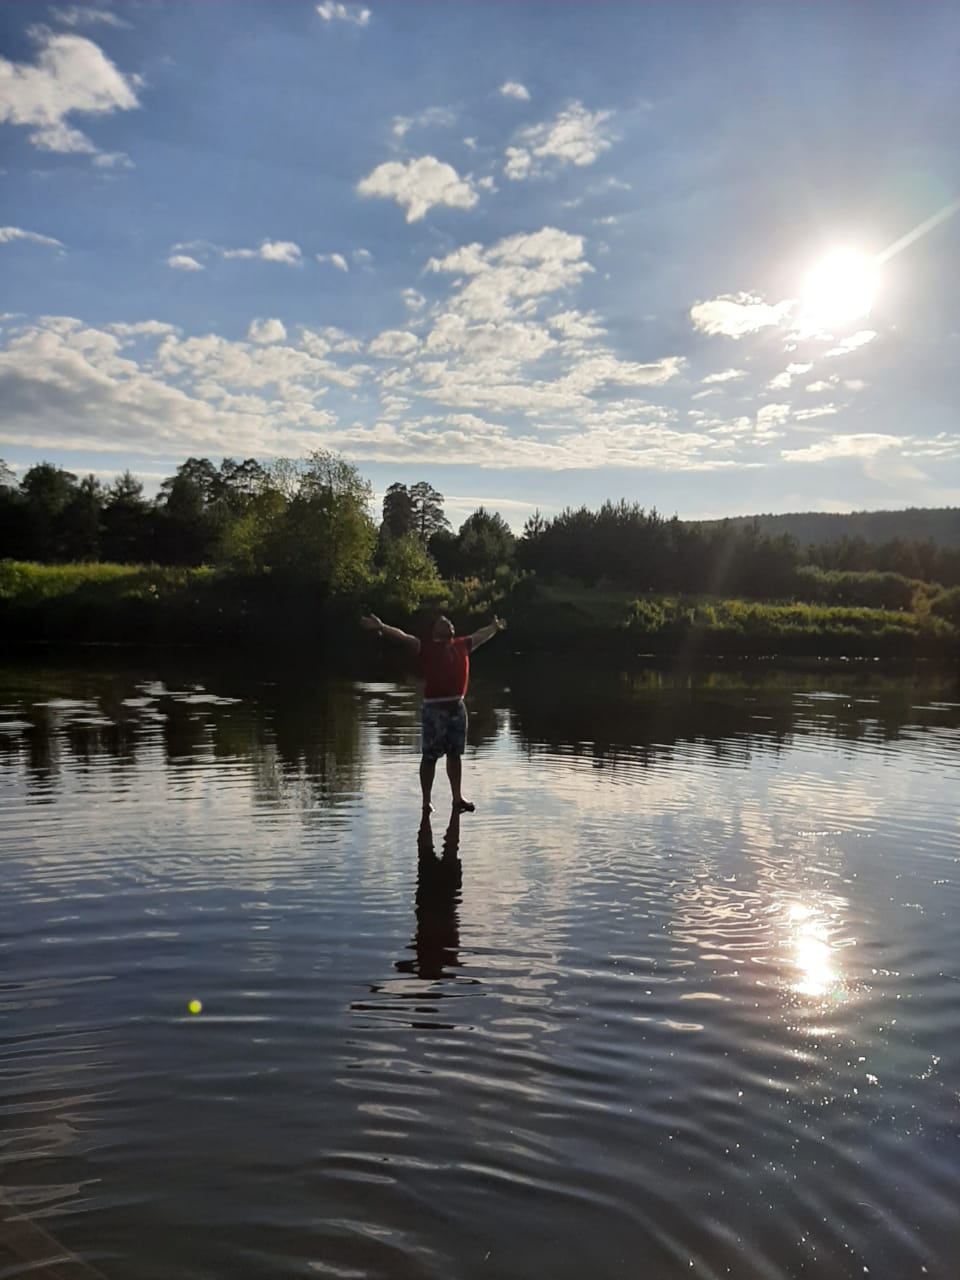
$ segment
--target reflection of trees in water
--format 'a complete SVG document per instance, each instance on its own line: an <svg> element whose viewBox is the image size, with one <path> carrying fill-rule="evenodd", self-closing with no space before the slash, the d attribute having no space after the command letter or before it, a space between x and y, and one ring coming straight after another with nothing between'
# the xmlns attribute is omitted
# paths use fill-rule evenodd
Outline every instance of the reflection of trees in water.
<svg viewBox="0 0 960 1280"><path fill-rule="evenodd" d="M23 726L15 732L0 732L0 763L24 762L28 793L35 799L51 800L68 762L79 779L94 765L109 760L120 770L135 760L136 729L123 714L122 701L129 691L129 676L112 671L66 670L58 666L23 666L0 670L0 707L3 711L2 721Z"/></svg>
<svg viewBox="0 0 960 1280"><path fill-rule="evenodd" d="M713 745L717 757L733 754L740 758L752 751L780 751L790 738L808 733L854 741L870 737L889 741L898 739L906 726L918 724L917 705L935 700L958 701L958 689L955 677L879 676L867 672L847 674L760 670L679 674L647 669L630 672L607 672L540 661L521 665L512 674L512 724L521 741L528 746L545 745L557 751L615 762L622 754L647 762L681 742L696 741Z"/></svg>
<svg viewBox="0 0 960 1280"><path fill-rule="evenodd" d="M20 726L10 733L0 732L0 761L23 764L28 792L38 799L52 799L61 788L65 771L82 787L84 775L109 770L119 775L143 763L147 755L161 750L166 769L173 775L195 767L198 760L249 760L253 767L255 801L265 805L305 808L332 803L340 794L358 789L361 770L361 732L353 684L312 675L271 684L241 672L223 671L213 681L203 682L195 669L184 671L172 666L144 675L143 669L117 672L36 667L0 673L0 708Z"/></svg>
<svg viewBox="0 0 960 1280"><path fill-rule="evenodd" d="M366 734L371 727L381 745L417 754L419 695L413 683L361 687L310 668L304 675L290 670L271 683L260 669L221 667L211 681L207 669L162 661L150 667L75 668L18 666L0 674L0 718L27 726L0 734L0 764L21 764L29 795L37 802L57 795L65 769L82 789L86 775L111 770L119 777L159 751L172 774L196 767L198 760L251 762L255 802L264 806L321 809L360 789ZM840 740L897 740L909 725L957 722L954 710L917 712L932 702L960 702L956 677L754 670L676 674L650 669L625 673L591 669L587 663L538 659L512 665L507 695L495 668L484 670L479 659L469 695L469 746L482 747L498 737L500 708L509 706L513 729L522 743L613 764L621 757L646 763L682 742L699 742L720 759L778 750L795 736L811 733Z"/></svg>
<svg viewBox="0 0 960 1280"><path fill-rule="evenodd" d="M293 804L302 809L329 804L359 789L363 767L360 723L356 693L351 683L344 681L318 680L314 683L269 685L260 691L258 748L255 754L256 775L255 800L285 808Z"/></svg>
<svg viewBox="0 0 960 1280"><path fill-rule="evenodd" d="M478 748L496 739L500 729L500 721L491 692L483 682L476 682L472 698L469 694L467 699L469 714L467 741L469 747Z"/></svg>

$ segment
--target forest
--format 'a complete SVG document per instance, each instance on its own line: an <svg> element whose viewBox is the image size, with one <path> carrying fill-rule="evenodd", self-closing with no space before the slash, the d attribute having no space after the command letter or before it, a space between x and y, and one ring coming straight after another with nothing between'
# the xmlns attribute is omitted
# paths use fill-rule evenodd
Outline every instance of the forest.
<svg viewBox="0 0 960 1280"><path fill-rule="evenodd" d="M828 649L863 633L888 635L887 647L949 649L960 621L960 549L926 538L871 541L861 534L805 544L792 534L764 532L759 519L692 523L625 500L530 517L518 537L499 514L479 507L455 531L444 513L444 496L427 482L389 485L375 514L372 487L354 465L337 455L320 450L303 459L273 461L187 458L150 499L129 470L108 485L45 462L30 467L19 480L0 462L0 617L9 635L49 639L65 627L87 638L146 638L153 621L172 638L265 631L264 614L286 617L295 632L299 615L322 629L321 605L328 617L366 601L408 620L439 606L471 616L489 607L511 608L533 635L612 632L659 647L692 629L753 649L799 631L801 649L836 631Z"/></svg>

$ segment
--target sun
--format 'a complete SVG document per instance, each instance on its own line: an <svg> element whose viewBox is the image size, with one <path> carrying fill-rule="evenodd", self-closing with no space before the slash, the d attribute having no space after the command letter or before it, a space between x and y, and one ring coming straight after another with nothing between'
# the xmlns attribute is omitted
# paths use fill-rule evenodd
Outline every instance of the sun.
<svg viewBox="0 0 960 1280"><path fill-rule="evenodd" d="M828 330L850 324L869 314L874 302L878 283L878 270L876 260L868 254L852 250L837 250L824 258L810 271L805 281L802 296L803 314L810 328Z"/></svg>

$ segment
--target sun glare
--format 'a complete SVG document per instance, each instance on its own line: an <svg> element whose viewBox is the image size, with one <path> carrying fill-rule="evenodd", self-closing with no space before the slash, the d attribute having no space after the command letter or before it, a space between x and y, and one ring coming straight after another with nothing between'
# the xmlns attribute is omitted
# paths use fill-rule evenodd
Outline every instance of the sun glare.
<svg viewBox="0 0 960 1280"><path fill-rule="evenodd" d="M825 257L812 269L805 281L802 298L803 312L810 327L827 330L855 322L869 313L872 307L877 288L877 265L874 258L866 254L849 250L839 250Z"/></svg>

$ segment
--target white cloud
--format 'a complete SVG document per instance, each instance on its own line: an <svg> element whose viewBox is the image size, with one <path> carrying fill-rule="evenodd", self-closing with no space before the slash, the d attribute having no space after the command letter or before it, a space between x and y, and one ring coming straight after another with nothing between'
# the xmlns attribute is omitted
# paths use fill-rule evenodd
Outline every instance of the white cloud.
<svg viewBox="0 0 960 1280"><path fill-rule="evenodd" d="M669 411L628 399L594 402L570 386L518 379L489 389L512 417L516 412L516 395L526 392L531 410L542 411L546 399L572 414L516 432L468 405L438 404L437 413L409 417L414 394L388 394L381 419L340 425L336 414L315 404L332 381L354 388L367 373L363 366L341 367L326 357L332 347L351 347L356 341L339 330L301 331L299 343L232 342L212 334L183 338L159 321L113 325L110 330L89 329L72 318L57 317L14 330L0 354L0 396L4 405L0 443L29 443L35 448L71 448L170 457L196 453L256 456L298 455L319 445L339 450L356 461L425 462L442 455L496 470L520 466L548 470L619 465L664 470L710 470L733 465L710 436L671 428ZM597 349L606 366L586 371L585 384L610 376L636 375L636 369ZM395 386L415 383L414 374ZM436 388L446 394L441 377Z"/></svg>
<svg viewBox="0 0 960 1280"><path fill-rule="evenodd" d="M457 113L452 107L431 107L413 116L394 116L391 131L394 137L401 140L412 129L418 127L449 127L455 124L457 119Z"/></svg>
<svg viewBox="0 0 960 1280"><path fill-rule="evenodd" d="M66 125L62 122L57 122L51 125L41 127L29 135L29 139L38 149L63 154L96 154L96 149L92 142L81 131Z"/></svg>
<svg viewBox="0 0 960 1280"><path fill-rule="evenodd" d="M787 390L792 384L795 376L808 372L813 366L809 363L790 363L785 370L773 377L767 384L768 390Z"/></svg>
<svg viewBox="0 0 960 1280"><path fill-rule="evenodd" d="M546 329L536 323L524 323L501 320L496 323L473 324L463 315L450 310L438 317L425 343L425 351L434 354L454 353L462 356L476 367L489 369L491 365L498 364L505 367L538 359L557 344Z"/></svg>
<svg viewBox="0 0 960 1280"><path fill-rule="evenodd" d="M95 7L91 5L84 4L51 9L50 15L52 19L72 28L97 24L107 25L119 28L128 28L129 24L118 17L112 11Z"/></svg>
<svg viewBox="0 0 960 1280"><path fill-rule="evenodd" d="M317 13L325 22L342 21L361 27L367 26L371 17L371 10L357 5L350 5L338 2L338 0L324 0L324 2L317 5Z"/></svg>
<svg viewBox="0 0 960 1280"><path fill-rule="evenodd" d="M205 269L203 265L190 255L180 254L173 254L167 260L167 265L173 269L189 271L201 271Z"/></svg>
<svg viewBox="0 0 960 1280"><path fill-rule="evenodd" d="M802 409L795 411L794 416L796 421L801 422L825 416L834 416L838 411L837 406L831 403L827 403L816 407Z"/></svg>
<svg viewBox="0 0 960 1280"><path fill-rule="evenodd" d="M611 388L639 389L663 386L678 374L684 362L676 356L642 363L622 359L601 343L604 332L599 315L571 309L556 311L556 294L576 286L592 268L584 257L584 238L546 226L536 232L508 237L488 247L472 242L427 263L427 270L454 278L447 302L433 307L432 324L414 369L420 396L446 406L448 410L502 413L528 420L539 434L548 426L575 435L586 429L632 430L639 420L649 423L669 412L626 395L620 402L611 400ZM549 304L548 320L538 317Z"/></svg>
<svg viewBox="0 0 960 1280"><path fill-rule="evenodd" d="M337 327L329 326L317 332L305 328L301 329L301 343L307 349L320 355L324 355L331 351L338 353L355 353L360 351L361 345L358 340Z"/></svg>
<svg viewBox="0 0 960 1280"><path fill-rule="evenodd" d="M402 290L402 297L405 304L411 311L418 311L422 310L426 303L425 297L415 289L409 287Z"/></svg>
<svg viewBox="0 0 960 1280"><path fill-rule="evenodd" d="M127 154L122 152L100 152L93 159L94 166L102 169L125 168L129 169L135 167L133 162Z"/></svg>
<svg viewBox="0 0 960 1280"><path fill-rule="evenodd" d="M5 407L0 442L42 447L175 456L196 453L253 456L297 455L326 442L336 416L315 406L313 397L326 380L326 366L305 352L285 347L254 348L214 337L180 340L170 334L143 338L160 344L156 355L134 359L120 354L122 339L109 331L86 328L77 320L61 317L22 327L0 352L0 393ZM271 397L238 393L240 387L274 387Z"/></svg>
<svg viewBox="0 0 960 1280"><path fill-rule="evenodd" d="M331 253L326 255L320 254L316 255L318 261L322 263L328 262L341 271L345 273L349 271L349 266L344 256L338 253Z"/></svg>
<svg viewBox="0 0 960 1280"><path fill-rule="evenodd" d="M777 428L781 427L790 416L790 406L782 403L769 403L762 406L758 411L756 417L756 435L770 438L778 434Z"/></svg>
<svg viewBox="0 0 960 1280"><path fill-rule="evenodd" d="M25 241L53 247L61 250L65 249L62 242L54 238L12 226L0 227L0 244L10 243L16 241Z"/></svg>
<svg viewBox="0 0 960 1280"><path fill-rule="evenodd" d="M494 321L508 317L516 305L577 284L584 274L593 270L583 257L583 238L551 227L544 227L540 231L512 236L500 241L488 250L476 243L464 246L441 259L431 258L426 267L431 272L464 275L469 278L456 295L453 308L470 319Z"/></svg>
<svg viewBox="0 0 960 1280"><path fill-rule="evenodd" d="M368 347L368 352L372 355L382 358L402 358L410 355L419 348L420 342L416 335L406 331L394 330L386 330L371 341Z"/></svg>
<svg viewBox="0 0 960 1280"><path fill-rule="evenodd" d="M506 160L504 167L504 175L511 180L522 180L530 174L533 162L530 153L523 148L508 147L505 154Z"/></svg>
<svg viewBox="0 0 960 1280"><path fill-rule="evenodd" d="M640 363L619 360L609 352L598 352L582 359L561 381L561 385L586 394L607 383L631 386L662 386L678 375L684 363L683 357L666 357L654 362Z"/></svg>
<svg viewBox="0 0 960 1280"><path fill-rule="evenodd" d="M108 114L118 110L130 110L140 105L135 92L136 80L121 73L98 46L84 37L70 34L55 34L41 27L35 35L39 48L36 64L14 63L0 57L0 122L35 127L29 139L38 148L65 153L95 153L97 148L80 131L67 124L65 118L71 114Z"/></svg>
<svg viewBox="0 0 960 1280"><path fill-rule="evenodd" d="M255 319L251 321L248 332L248 339L259 344L271 344L285 341L287 337L286 328L280 320L275 318Z"/></svg>
<svg viewBox="0 0 960 1280"><path fill-rule="evenodd" d="M392 199L406 211L406 221L410 223L420 220L432 207L443 206L464 209L471 209L477 204L478 196L469 179L462 179L452 166L427 155L410 161L405 164L395 161L382 163L357 185L357 193L362 196Z"/></svg>
<svg viewBox="0 0 960 1280"><path fill-rule="evenodd" d="M874 340L877 336L877 331L861 330L840 341L836 346L825 353L828 358L846 354L859 348Z"/></svg>
<svg viewBox="0 0 960 1280"><path fill-rule="evenodd" d="M133 339L137 337L161 337L178 333L176 327L171 324L154 320L136 322L116 322L107 326L109 331L121 338Z"/></svg>
<svg viewBox="0 0 960 1280"><path fill-rule="evenodd" d="M501 86L499 92L504 96L524 101L529 101L531 96L528 90L522 83L515 81L506 81Z"/></svg>
<svg viewBox="0 0 960 1280"><path fill-rule="evenodd" d="M359 248L352 251L351 255L355 263L357 263L366 268L369 268L373 261L373 254L365 248Z"/></svg>
<svg viewBox="0 0 960 1280"><path fill-rule="evenodd" d="M832 385L830 381L818 380L806 385L806 391L810 393L817 393L832 390Z"/></svg>
<svg viewBox="0 0 960 1280"><path fill-rule="evenodd" d="M694 328L706 334L728 336L736 339L764 328L783 324L795 304L790 300L785 300L773 305L767 304L754 294L742 292L735 295L728 295L694 304L689 311Z"/></svg>
<svg viewBox="0 0 960 1280"><path fill-rule="evenodd" d="M507 148L505 171L506 177L516 180L537 175L542 169L535 161L553 159L561 163L582 166L594 163L612 144L607 123L613 112L603 110L594 112L587 111L579 101L573 101L553 120L525 128L518 133L516 139L520 146Z"/></svg>
<svg viewBox="0 0 960 1280"><path fill-rule="evenodd" d="M229 259L252 259L256 258L266 261L298 266L302 265L302 255L299 246L293 242L264 240L258 249L248 249L226 250L222 251L222 257Z"/></svg>
<svg viewBox="0 0 960 1280"><path fill-rule="evenodd" d="M885 450L900 447L903 443L901 438L881 433L859 433L850 435L835 435L827 439L799 449L781 451L781 457L788 462L817 462L841 458L860 458L871 457Z"/></svg>
<svg viewBox="0 0 960 1280"><path fill-rule="evenodd" d="M746 371L741 369L734 368L730 368L725 370L710 374L701 379L701 385L720 384L741 379L746 376Z"/></svg>
<svg viewBox="0 0 960 1280"><path fill-rule="evenodd" d="M583 314L573 309L552 315L548 322L563 338L573 341L589 341L603 336L606 331L602 326L600 316L594 312Z"/></svg>

